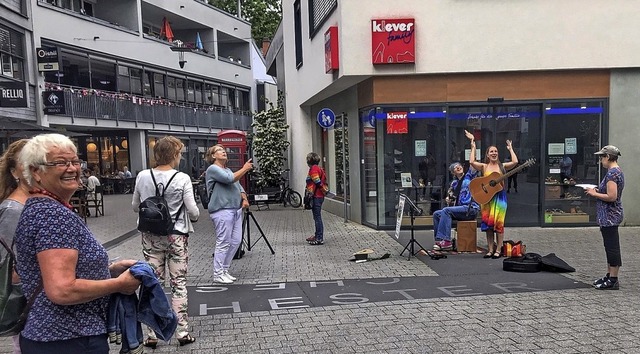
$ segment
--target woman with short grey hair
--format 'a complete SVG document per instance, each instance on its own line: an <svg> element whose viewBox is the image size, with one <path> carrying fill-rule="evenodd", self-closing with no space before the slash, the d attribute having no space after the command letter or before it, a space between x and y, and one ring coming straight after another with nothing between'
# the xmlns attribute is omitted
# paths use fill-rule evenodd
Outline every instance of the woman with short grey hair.
<svg viewBox="0 0 640 354"><path fill-rule="evenodd" d="M109 352L106 323L109 295L113 293L133 294L141 283L127 270L137 261L125 260L110 264L107 252L90 231L80 217L73 211L69 201L79 186L82 161L78 159L76 147L68 137L58 134L44 134L33 138L22 147L19 159L24 169L24 176L32 187L17 226L15 238L17 253L17 271L22 281L25 298L35 297L35 301L30 310L26 324L20 336L20 346L23 354L40 353L95 353L105 354Z"/></svg>

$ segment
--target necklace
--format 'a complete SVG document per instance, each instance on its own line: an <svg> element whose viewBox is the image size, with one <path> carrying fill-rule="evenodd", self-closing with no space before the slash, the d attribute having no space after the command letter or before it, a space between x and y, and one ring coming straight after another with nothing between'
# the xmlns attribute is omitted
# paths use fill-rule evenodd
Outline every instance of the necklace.
<svg viewBox="0 0 640 354"><path fill-rule="evenodd" d="M50 197L59 202L71 210L73 210L73 206L67 202L61 199L59 196L44 189L34 189L28 192L31 194L41 194Z"/></svg>

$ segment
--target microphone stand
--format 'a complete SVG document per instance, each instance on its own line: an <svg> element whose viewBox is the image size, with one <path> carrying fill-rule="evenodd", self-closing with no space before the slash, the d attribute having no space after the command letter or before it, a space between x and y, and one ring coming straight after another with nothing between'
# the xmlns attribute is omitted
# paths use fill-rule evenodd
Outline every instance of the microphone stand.
<svg viewBox="0 0 640 354"><path fill-rule="evenodd" d="M423 211L414 204L408 196L402 193L399 193L399 197L405 197L405 205L409 205L410 225L410 239L409 241L400 254L401 256L405 251L409 250L408 260L410 260L411 256L415 256L419 251L424 249L416 240L414 236L414 224L415 216L421 215ZM414 245L420 246L417 250L416 250Z"/></svg>

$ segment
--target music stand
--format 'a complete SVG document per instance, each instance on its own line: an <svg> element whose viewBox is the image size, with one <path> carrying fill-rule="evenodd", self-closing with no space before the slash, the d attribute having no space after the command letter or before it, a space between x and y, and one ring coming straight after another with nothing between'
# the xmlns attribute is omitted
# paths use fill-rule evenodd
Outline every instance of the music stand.
<svg viewBox="0 0 640 354"><path fill-rule="evenodd" d="M411 256L415 256L419 251L424 249L414 237L414 224L415 216L423 214L423 210L415 205L408 196L402 193L399 193L399 197L405 197L405 205L409 205L410 225L410 239L409 241L400 254L401 256L405 251L409 250L408 260L410 260ZM415 243L420 247L418 250L415 250Z"/></svg>
<svg viewBox="0 0 640 354"><path fill-rule="evenodd" d="M253 214L249 208L245 208L245 215L243 223L243 236L246 230L246 241L247 249L249 252L254 245L263 238L269 248L272 254L275 254L275 252L267 239L265 234L256 220ZM261 236L252 244L250 237L251 232L250 229L250 220L252 220L254 224L259 230Z"/></svg>

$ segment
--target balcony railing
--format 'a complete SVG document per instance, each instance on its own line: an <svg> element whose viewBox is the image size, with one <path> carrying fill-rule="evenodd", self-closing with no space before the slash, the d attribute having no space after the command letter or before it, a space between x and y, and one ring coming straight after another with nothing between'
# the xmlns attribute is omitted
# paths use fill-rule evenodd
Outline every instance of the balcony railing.
<svg viewBox="0 0 640 354"><path fill-rule="evenodd" d="M185 127L192 127L212 129L233 129L249 131L252 121L249 111L231 110L214 106L188 104L160 99L147 98L135 95L95 90L64 87L60 85L47 85L49 89L63 89L65 93L66 116L74 118L90 118L98 120L105 120L123 122L150 123L154 125L158 124Z"/></svg>

